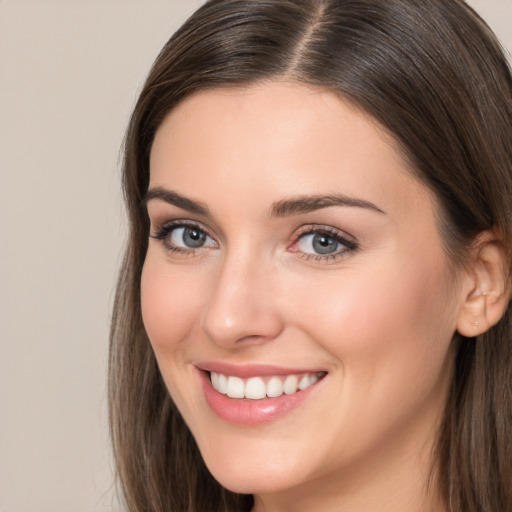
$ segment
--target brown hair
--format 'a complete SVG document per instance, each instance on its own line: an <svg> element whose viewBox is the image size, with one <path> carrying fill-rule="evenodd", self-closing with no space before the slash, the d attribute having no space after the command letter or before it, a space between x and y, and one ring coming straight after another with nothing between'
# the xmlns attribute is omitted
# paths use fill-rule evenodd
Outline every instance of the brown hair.
<svg viewBox="0 0 512 512"><path fill-rule="evenodd" d="M165 388L141 320L140 281L149 230L147 214L141 202L149 183L149 156L154 135L165 116L187 95L209 88L246 85L259 81L284 78L337 92L367 113L371 114L391 135L417 175L436 195L440 208L440 224L446 249L454 262L460 263L478 232L493 228L502 235L510 268L512 240L512 77L500 45L486 24L461 0L211 0L201 7L166 44L152 68L138 100L126 134L123 183L130 224L129 239L117 289L111 334L109 390L111 431L118 476L130 512L235 511L250 510L253 497L236 495L222 488L208 472L191 435ZM512 329L510 306L500 322L483 335L473 340L454 335L458 350L453 381L438 444L438 487L450 511L499 512L512 509Z"/></svg>

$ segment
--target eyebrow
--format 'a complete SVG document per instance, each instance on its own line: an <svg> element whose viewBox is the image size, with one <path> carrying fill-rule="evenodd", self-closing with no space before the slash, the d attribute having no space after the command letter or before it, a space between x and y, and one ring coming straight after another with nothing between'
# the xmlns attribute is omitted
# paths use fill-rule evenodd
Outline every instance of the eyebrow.
<svg viewBox="0 0 512 512"><path fill-rule="evenodd" d="M335 206L350 207L354 207L366 209L374 211L378 213L386 215L384 211L371 202L364 200L336 194L337 195L300 196L274 203L270 212L270 217L282 217L303 214L318 210Z"/></svg>
<svg viewBox="0 0 512 512"><path fill-rule="evenodd" d="M158 199L175 206L193 213L207 217L211 217L211 213L208 207L203 203L189 199L175 192L159 187L155 187L155 188L148 190L141 202L142 205L146 205L150 200Z"/></svg>
<svg viewBox="0 0 512 512"><path fill-rule="evenodd" d="M269 214L270 218L279 218L296 215L304 214L318 210L335 206L362 208L386 215L385 212L374 204L368 201L337 194L335 195L299 196L273 203ZM158 199L187 211L207 217L211 217L211 213L208 207L204 203L192 200L172 191L159 187L155 187L147 192L141 203L145 206L150 200Z"/></svg>

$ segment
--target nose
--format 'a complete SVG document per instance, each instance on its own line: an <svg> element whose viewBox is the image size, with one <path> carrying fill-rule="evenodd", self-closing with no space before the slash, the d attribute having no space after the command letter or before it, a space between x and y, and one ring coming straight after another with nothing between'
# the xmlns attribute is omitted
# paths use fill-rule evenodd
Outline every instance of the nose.
<svg viewBox="0 0 512 512"><path fill-rule="evenodd" d="M226 258L217 276L211 285L209 295L206 299L201 316L201 328L210 340L214 343L225 348L234 348L249 344L260 344L276 338L283 329L283 321L278 304L278 296L275 276L270 265L265 265L252 259L234 256Z"/></svg>

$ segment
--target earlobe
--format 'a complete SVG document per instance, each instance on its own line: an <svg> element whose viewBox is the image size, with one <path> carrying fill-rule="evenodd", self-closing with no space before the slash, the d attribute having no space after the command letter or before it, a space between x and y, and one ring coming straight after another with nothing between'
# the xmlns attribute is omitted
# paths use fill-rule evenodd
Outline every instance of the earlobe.
<svg viewBox="0 0 512 512"><path fill-rule="evenodd" d="M484 333L501 319L507 307L509 296L509 286L507 282L506 259L502 245L493 231L486 231L477 238L469 263L466 277L469 284L466 290L465 297L457 322L457 331L464 336L473 337Z"/></svg>

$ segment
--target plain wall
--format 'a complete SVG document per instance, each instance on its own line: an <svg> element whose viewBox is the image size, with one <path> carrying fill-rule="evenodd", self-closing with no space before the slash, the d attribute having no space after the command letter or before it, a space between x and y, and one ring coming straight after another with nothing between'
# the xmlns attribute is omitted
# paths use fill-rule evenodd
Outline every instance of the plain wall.
<svg viewBox="0 0 512 512"><path fill-rule="evenodd" d="M131 0L0 0L0 512L112 512L119 510L113 497L111 464L106 423L106 370L108 327L116 273L125 232L119 181L118 156L123 134L135 97L154 57L168 37L202 1L198 0L137 1ZM474 0L470 2L491 25L508 48L512 48L512 0Z"/></svg>

